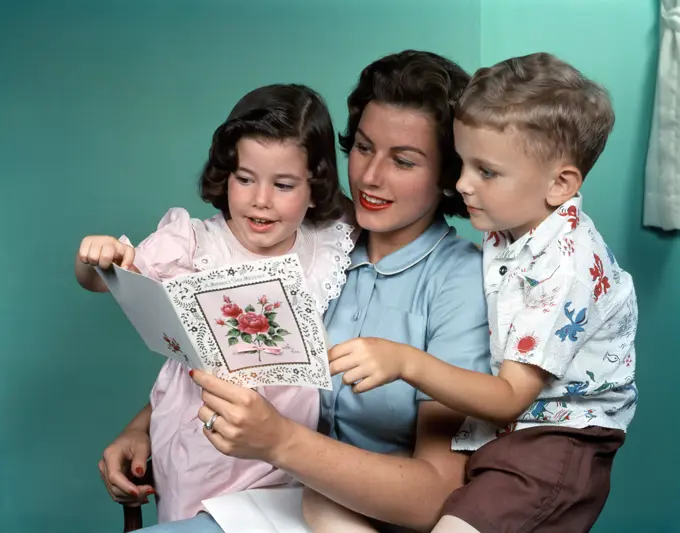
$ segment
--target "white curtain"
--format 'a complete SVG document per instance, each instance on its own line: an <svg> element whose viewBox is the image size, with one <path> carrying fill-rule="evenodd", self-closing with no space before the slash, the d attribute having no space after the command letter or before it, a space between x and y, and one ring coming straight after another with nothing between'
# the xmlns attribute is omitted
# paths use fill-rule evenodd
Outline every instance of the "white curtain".
<svg viewBox="0 0 680 533"><path fill-rule="evenodd" d="M680 0L661 0L660 43L656 92L647 159L645 182L644 217L643 225L657 227L666 230L680 229Z"/></svg>

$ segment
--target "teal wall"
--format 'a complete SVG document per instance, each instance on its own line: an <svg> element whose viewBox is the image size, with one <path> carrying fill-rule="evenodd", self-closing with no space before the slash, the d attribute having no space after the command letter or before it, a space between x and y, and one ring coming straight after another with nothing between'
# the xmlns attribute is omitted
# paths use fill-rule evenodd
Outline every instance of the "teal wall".
<svg viewBox="0 0 680 533"><path fill-rule="evenodd" d="M0 529L24 533L113 532L121 530L121 513L104 492L96 467L100 453L145 400L161 358L147 353L111 298L80 291L72 276L72 261L80 238L87 233L127 234L135 241L148 234L168 207L182 204L198 217L212 212L197 199L195 181L214 130L243 92L267 82L306 82L325 95L338 128L345 124L344 101L361 68L380 55L409 47L428 49L456 58L468 71L510 55L545 50L558 53L607 85L612 92L619 120L610 145L585 186L586 206L624 265L635 275L640 300L639 377L642 400L629 440L617 461L612 496L596 532L672 531L672 504L680 502L680 465L670 451L678 429L663 432L665 439L649 437L656 424L674 417L663 412L672 391L670 380L680 369L671 338L671 297L680 294L680 282L671 270L680 260L680 237L662 237L640 227L645 145L653 88L656 29L655 0L430 0L426 2L395 0L248 0L177 0L23 1L0 0L0 211L4 253L0 255L0 365ZM478 236L464 223L461 232L478 240Z"/></svg>

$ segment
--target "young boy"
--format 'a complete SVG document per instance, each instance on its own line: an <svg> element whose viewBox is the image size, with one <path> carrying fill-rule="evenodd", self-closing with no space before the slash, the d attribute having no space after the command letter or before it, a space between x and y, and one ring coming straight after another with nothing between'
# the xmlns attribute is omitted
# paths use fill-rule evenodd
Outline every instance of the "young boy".
<svg viewBox="0 0 680 533"><path fill-rule="evenodd" d="M435 400L468 417L453 440L452 449L472 451L467 471L467 483L450 496L435 532L587 532L595 522L608 496L613 457L623 441L637 402L634 340L637 324L637 304L631 276L622 270L590 219L581 210L580 186L603 150L615 120L606 91L557 58L541 53L508 60L477 72L458 103L454 128L455 145L464 165L457 187L467 204L473 226L485 232L483 246L486 296L489 316L492 376L452 367L418 350L386 341L358 339L334 347L330 355L333 373L343 372L358 393L396 379L404 379Z"/></svg>

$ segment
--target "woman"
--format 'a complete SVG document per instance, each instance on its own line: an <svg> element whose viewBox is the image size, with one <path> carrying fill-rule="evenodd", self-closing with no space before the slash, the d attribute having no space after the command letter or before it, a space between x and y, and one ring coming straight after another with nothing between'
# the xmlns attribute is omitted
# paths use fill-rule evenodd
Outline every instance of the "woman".
<svg viewBox="0 0 680 533"><path fill-rule="evenodd" d="M329 308L325 320L332 348L359 354L373 349L371 336L413 345L459 367L488 371L488 330L482 286L481 259L475 246L457 237L444 218L444 214L464 216L464 206L454 187L460 171L452 140L453 107L469 78L457 65L432 53L407 51L377 60L363 71L357 86L348 99L349 122L340 144L349 157L349 179L358 223L364 231L353 253L347 282L340 297ZM217 449L228 455L265 461L292 475L321 496L336 503L339 514L343 507L370 518L373 527L388 531L387 523L427 531L435 525L446 497L463 483L466 457L450 451L450 442L463 417L422 395L405 382L398 381L366 393L354 394L352 386L343 384L341 373L334 377L332 392L323 393L321 432L313 432L280 415L256 392L231 385L200 372L193 372L194 381L204 389L200 419L205 422L218 413L212 430L204 433ZM198 516L207 525L209 517Z"/></svg>

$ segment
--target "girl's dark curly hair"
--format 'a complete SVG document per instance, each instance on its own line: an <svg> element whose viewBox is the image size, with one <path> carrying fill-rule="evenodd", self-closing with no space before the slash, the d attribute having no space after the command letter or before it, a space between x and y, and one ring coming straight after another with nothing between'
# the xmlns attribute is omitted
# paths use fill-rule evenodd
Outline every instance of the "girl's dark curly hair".
<svg viewBox="0 0 680 533"><path fill-rule="evenodd" d="M364 109L369 102L373 101L405 108L410 108L428 113L435 121L441 160L439 189L453 192L453 196L442 196L439 208L444 214L470 218L461 195L454 189L461 172L461 162L454 148L453 131L454 109L458 100L470 79L469 75L455 63L435 53L407 50L378 59L362 71L357 85L347 99L349 115L345 132L338 137L343 152L348 155L354 143L357 129Z"/></svg>
<svg viewBox="0 0 680 533"><path fill-rule="evenodd" d="M334 130L329 112L323 99L313 90L303 85L291 84L276 84L262 87L249 92L237 103L225 122L214 133L208 159L199 180L200 197L224 213L225 218L229 218L227 178L238 168L237 142L244 137L280 140L294 139L306 153L310 175L311 197L315 207L308 208L306 219L316 223L340 218L347 208L348 200L342 193L338 179Z"/></svg>

